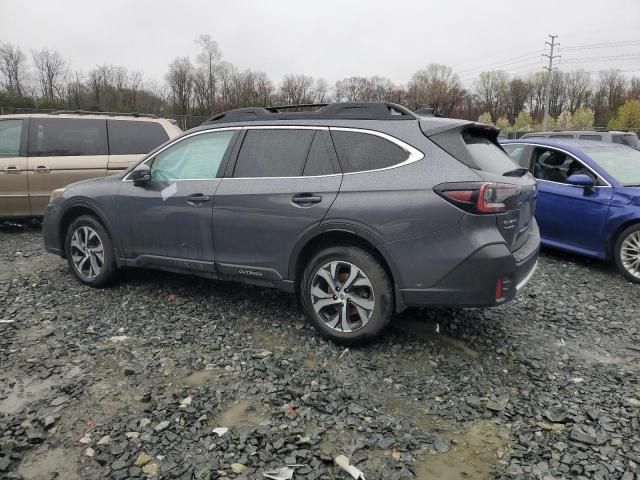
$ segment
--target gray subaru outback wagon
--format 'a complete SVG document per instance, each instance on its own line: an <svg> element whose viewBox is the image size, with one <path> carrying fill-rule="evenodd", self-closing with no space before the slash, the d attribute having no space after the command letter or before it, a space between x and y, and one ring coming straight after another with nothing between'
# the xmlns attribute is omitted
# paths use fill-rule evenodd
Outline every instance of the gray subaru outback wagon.
<svg viewBox="0 0 640 480"><path fill-rule="evenodd" d="M83 283L98 288L109 283L120 267L146 267L279 288L297 294L305 313L321 334L340 343L358 343L377 336L396 313L410 306L488 307L508 302L524 287L536 268L540 239L534 216L536 185L531 175L511 160L497 143L498 129L469 121L418 115L397 104L384 103L332 103L311 111L290 111L283 108L249 108L227 111L157 148L136 165L119 175L76 183L53 192L43 225L46 250L67 258L72 272Z"/></svg>

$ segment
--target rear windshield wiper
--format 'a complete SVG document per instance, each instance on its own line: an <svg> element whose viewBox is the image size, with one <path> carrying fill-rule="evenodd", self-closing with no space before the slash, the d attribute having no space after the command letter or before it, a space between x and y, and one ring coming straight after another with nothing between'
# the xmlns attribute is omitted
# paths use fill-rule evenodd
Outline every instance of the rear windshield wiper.
<svg viewBox="0 0 640 480"><path fill-rule="evenodd" d="M519 177L524 176L527 172L528 174L528 169L524 168L516 168L516 169L508 171L502 174L502 176L513 177Z"/></svg>

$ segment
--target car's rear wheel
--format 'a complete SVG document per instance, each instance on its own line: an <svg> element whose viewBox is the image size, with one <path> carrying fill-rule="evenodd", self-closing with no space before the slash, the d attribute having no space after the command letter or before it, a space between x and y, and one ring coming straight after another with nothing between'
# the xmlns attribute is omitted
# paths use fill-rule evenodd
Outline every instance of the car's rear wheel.
<svg viewBox="0 0 640 480"><path fill-rule="evenodd" d="M105 228L95 217L88 215L82 215L70 223L65 239L65 252L71 270L82 283L94 287L101 287L106 285L115 278L116 268L111 240Z"/></svg>
<svg viewBox="0 0 640 480"><path fill-rule="evenodd" d="M640 283L640 223L629 227L620 234L616 242L614 250L615 260L618 268L626 278L635 283Z"/></svg>
<svg viewBox="0 0 640 480"><path fill-rule="evenodd" d="M305 269L299 291L300 299L306 314L318 331L324 336L338 343L347 344L356 344L365 342L377 336L388 325L393 313L393 289L390 277L378 260L368 252L358 247L346 246L328 248L320 251L313 257Z"/></svg>

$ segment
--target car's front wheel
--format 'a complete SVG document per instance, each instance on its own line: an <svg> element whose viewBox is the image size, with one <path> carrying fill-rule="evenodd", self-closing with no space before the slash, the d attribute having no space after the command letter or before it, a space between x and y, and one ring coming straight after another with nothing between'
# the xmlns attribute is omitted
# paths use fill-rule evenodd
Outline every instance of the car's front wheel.
<svg viewBox="0 0 640 480"><path fill-rule="evenodd" d="M305 269L299 291L300 299L306 314L318 331L324 336L338 343L347 344L356 344L365 342L377 336L388 325L393 313L393 287L389 275L377 259L368 252L358 247L345 246L328 248L318 252L311 260Z"/></svg>
<svg viewBox="0 0 640 480"><path fill-rule="evenodd" d="M629 280L636 283L640 283L640 223L629 227L620 234L616 242L614 249L615 260L618 268L624 275Z"/></svg>
<svg viewBox="0 0 640 480"><path fill-rule="evenodd" d="M102 287L112 281L116 273L116 268L111 240L105 228L94 216L84 215L72 221L67 231L65 239L65 252L71 270L78 279L83 283L93 287Z"/></svg>

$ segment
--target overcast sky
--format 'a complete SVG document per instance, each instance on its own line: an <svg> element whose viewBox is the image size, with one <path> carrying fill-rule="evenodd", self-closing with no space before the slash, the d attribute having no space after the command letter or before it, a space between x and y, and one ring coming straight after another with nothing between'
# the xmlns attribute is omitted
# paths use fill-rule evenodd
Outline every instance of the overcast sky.
<svg viewBox="0 0 640 480"><path fill-rule="evenodd" d="M218 43L225 59L240 68L264 71L277 83L285 73L302 73L324 78L331 83L348 76L381 74L400 84L405 84L415 71L432 62L444 63L459 71L465 84L473 81L482 66L501 66L510 73L527 73L543 63L536 52L543 49L548 33L558 34L563 60L620 55L615 61L582 61L567 64L564 68L582 67L588 70L613 67L640 74L640 0L568 0L502 1L482 0L433 1L421 0L210 0L206 1L124 0L0 0L0 41L16 44L28 51L45 47L59 51L72 67L87 72L98 64L115 64L143 72L145 80L163 80L168 65L175 57L189 55L194 61L198 49L194 41L199 34L210 34ZM601 44L606 42L630 42L623 46L562 51L565 47ZM509 59L531 53L505 65Z"/></svg>

